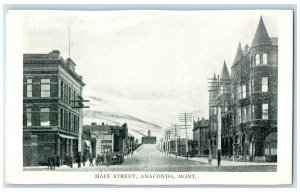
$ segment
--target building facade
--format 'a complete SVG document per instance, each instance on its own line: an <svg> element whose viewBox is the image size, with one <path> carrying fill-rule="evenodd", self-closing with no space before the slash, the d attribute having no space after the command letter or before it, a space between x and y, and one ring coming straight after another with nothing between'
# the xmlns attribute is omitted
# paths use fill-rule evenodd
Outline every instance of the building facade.
<svg viewBox="0 0 300 192"><path fill-rule="evenodd" d="M84 131L90 130L93 140L95 140L95 156L110 153L120 153L124 155L128 154L130 150L130 146L128 146L129 141L128 132L128 128L126 123L121 126L107 125L106 126L103 122L101 125L96 125L98 124L94 122L90 125L86 125L82 126Z"/></svg>
<svg viewBox="0 0 300 192"><path fill-rule="evenodd" d="M214 77L209 89L210 96L209 100L210 112L210 123L218 123L217 110L221 108L221 143L222 155L224 158L235 159L242 161L277 161L277 115L278 61L278 50L277 37L270 38L261 16L257 29L250 47L246 44L243 50L240 42L231 69L231 77L226 71L223 66L223 68L220 80ZM215 127L211 126L212 135L211 138L214 144L215 134ZM211 149L213 155L215 153L215 149L213 145Z"/></svg>
<svg viewBox="0 0 300 192"><path fill-rule="evenodd" d="M23 57L23 166L45 165L50 156L57 155L62 159L62 164L65 155L73 155L78 152L78 142L81 117L80 109L76 108L76 102L72 102L80 96L81 97L84 84L81 77L75 71L76 64L69 58L65 60L61 57L59 51L54 50L48 54L24 54Z"/></svg>
<svg viewBox="0 0 300 192"><path fill-rule="evenodd" d="M149 129L148 131L148 135L143 137L142 138L142 144L156 144L156 137L152 136L151 137L151 133Z"/></svg>
<svg viewBox="0 0 300 192"><path fill-rule="evenodd" d="M194 121L193 136L193 140L195 143L195 147L193 147L193 154L195 154L197 156L205 156L209 155L209 143L210 131L209 120L207 119L202 118L200 121L199 118L197 122Z"/></svg>

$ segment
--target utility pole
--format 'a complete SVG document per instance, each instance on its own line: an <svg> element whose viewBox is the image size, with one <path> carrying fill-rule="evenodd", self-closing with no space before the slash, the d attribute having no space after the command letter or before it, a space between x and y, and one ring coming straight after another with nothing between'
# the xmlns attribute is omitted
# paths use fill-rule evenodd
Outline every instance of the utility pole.
<svg viewBox="0 0 300 192"><path fill-rule="evenodd" d="M175 153L177 159L178 154L178 150L177 137L177 125L176 124L172 125L174 126L174 130L175 140Z"/></svg>
<svg viewBox="0 0 300 192"><path fill-rule="evenodd" d="M221 108L219 105L217 109L218 113L218 121L217 119L218 123L218 130L217 134L218 140L218 166L222 165L221 164Z"/></svg>
<svg viewBox="0 0 300 192"><path fill-rule="evenodd" d="M83 116L82 111L83 108L91 108L88 106L84 106L84 102L89 102L89 100L84 100L83 97L79 96L77 96L77 99L73 98L76 100L71 100L72 103L74 103L72 107L72 108L76 108L79 109L80 113L79 118L79 125L78 142L78 154L79 158L78 165L79 169L81 166L81 148L82 132L82 124L83 124L82 120ZM77 102L77 106L76 104Z"/></svg>
<svg viewBox="0 0 300 192"><path fill-rule="evenodd" d="M188 161L188 138L187 131L188 127L191 128L191 125L186 123L191 122L192 118L192 113L188 113L184 112L186 113L181 113L179 116L179 122L180 122L184 123L184 127L186 135L186 157Z"/></svg>

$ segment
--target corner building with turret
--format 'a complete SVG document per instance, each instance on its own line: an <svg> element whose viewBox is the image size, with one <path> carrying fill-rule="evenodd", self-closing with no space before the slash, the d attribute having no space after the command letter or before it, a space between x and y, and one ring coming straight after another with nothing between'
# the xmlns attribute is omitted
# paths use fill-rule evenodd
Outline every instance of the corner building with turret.
<svg viewBox="0 0 300 192"><path fill-rule="evenodd" d="M209 91L210 98L209 99L211 131L211 151L212 155L216 154L217 138L216 140L217 112L217 106L221 107L221 144L222 158L240 161L258 161L277 162L277 105L278 73L278 38L269 36L262 17L261 16L257 29L250 47L246 44L243 50L240 42L231 68L231 76L226 73L227 65L224 63L220 78L213 77Z"/></svg>

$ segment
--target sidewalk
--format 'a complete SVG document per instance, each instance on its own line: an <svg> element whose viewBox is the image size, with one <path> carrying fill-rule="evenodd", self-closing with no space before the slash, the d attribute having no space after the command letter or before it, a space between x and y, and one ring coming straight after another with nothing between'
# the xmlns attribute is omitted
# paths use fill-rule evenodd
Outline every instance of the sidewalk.
<svg viewBox="0 0 300 192"><path fill-rule="evenodd" d="M47 171L45 170L51 171L49 167L47 166L26 166L28 167L23 167L23 170L26 171ZM55 170L52 171L63 169L78 169L78 163L73 163L73 168L70 168L72 167L66 165L62 165L59 167L55 167ZM142 144L138 149L134 150L131 155L124 156L124 161L129 158L133 157L139 151L143 148ZM89 162L86 162L84 167L82 162L81 164L81 168L80 169L86 169L86 168L90 167L89 164ZM104 165L98 165L99 167L104 166L102 167L106 167L106 164L102 164ZM96 168L95 163L95 158L93 161L93 164Z"/></svg>
<svg viewBox="0 0 300 192"><path fill-rule="evenodd" d="M243 166L258 165L277 165L277 163L267 162L243 162L233 161L225 160L221 160L221 166L238 166L245 165ZM193 161L204 163L206 164L202 166L217 166L218 164L218 163L217 159L212 159L211 165L209 164L208 163L208 158L206 157L189 157L188 160ZM170 154L169 156L173 158L176 158L175 154ZM186 157L181 156L177 156L177 157L178 158L182 159L186 159ZM163 153L163 154L167 155L164 153Z"/></svg>

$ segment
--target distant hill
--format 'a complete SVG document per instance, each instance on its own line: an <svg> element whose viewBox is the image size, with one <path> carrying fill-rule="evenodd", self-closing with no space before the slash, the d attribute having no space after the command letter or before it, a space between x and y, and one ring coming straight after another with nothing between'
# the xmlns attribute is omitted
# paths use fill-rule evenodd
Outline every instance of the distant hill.
<svg viewBox="0 0 300 192"><path fill-rule="evenodd" d="M107 102L103 99L92 96L87 96L86 99L91 101L87 104L92 108L83 110L83 124L88 125L95 121L98 125L102 123L110 125L121 125L126 122L128 126L129 132L132 135L140 141L142 136L147 134L148 130L151 130L152 135L159 136L161 132L162 127L156 123L148 121L139 117L134 116L118 110L113 107Z"/></svg>

